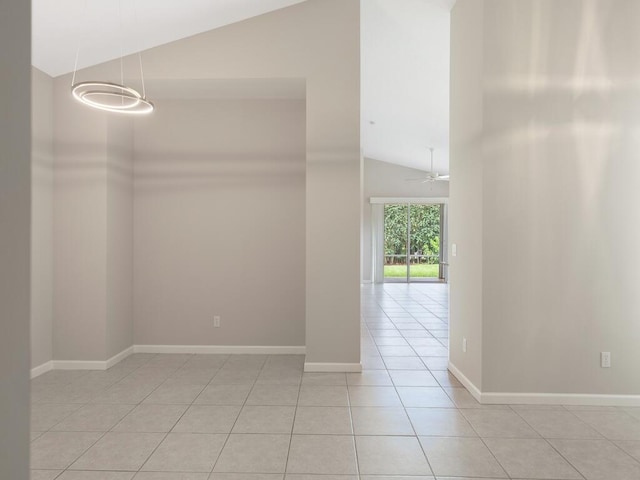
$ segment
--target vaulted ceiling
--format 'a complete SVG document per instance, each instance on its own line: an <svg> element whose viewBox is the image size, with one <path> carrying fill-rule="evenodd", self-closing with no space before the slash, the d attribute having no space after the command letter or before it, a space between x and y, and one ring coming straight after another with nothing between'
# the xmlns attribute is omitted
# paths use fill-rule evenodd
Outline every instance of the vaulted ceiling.
<svg viewBox="0 0 640 480"><path fill-rule="evenodd" d="M362 0L362 147L366 157L425 170L428 166L428 147L435 146L435 169L441 173L448 172L449 12L455 0ZM71 72L77 59L79 69L177 40L299 3L306 0L126 0L33 0L33 45L32 62L36 67L54 77Z"/></svg>
<svg viewBox="0 0 640 480"><path fill-rule="evenodd" d="M32 32L33 37L32 64L53 77L73 71L77 51L80 44L79 68L97 64L120 57L121 53L128 54L168 43L302 2L303 0L54 0L32 0Z"/></svg>
<svg viewBox="0 0 640 480"><path fill-rule="evenodd" d="M361 14L362 56L362 145L365 156L379 160L425 170L429 168L429 147L434 147L434 170L444 173L448 171L449 105L450 10L454 2L447 0L363 0Z"/></svg>

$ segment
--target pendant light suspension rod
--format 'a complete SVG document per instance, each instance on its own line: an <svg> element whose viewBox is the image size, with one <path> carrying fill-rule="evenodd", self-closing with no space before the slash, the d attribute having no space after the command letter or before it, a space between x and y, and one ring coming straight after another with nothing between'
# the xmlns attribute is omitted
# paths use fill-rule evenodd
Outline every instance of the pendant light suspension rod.
<svg viewBox="0 0 640 480"><path fill-rule="evenodd" d="M144 79L143 67L141 53L142 52L138 51L138 54L139 62L141 79L142 97L146 98L145 80Z"/></svg>
<svg viewBox="0 0 640 480"><path fill-rule="evenodd" d="M143 66L141 53L140 36L136 34L135 39L136 45L136 49L138 53L138 57L140 70L141 81L142 97L146 98L145 80L144 79ZM134 15L134 21L135 25L138 25L137 2L133 0L132 5L133 3Z"/></svg>
<svg viewBox="0 0 640 480"><path fill-rule="evenodd" d="M75 82L78 65L79 59L80 48L82 41L82 35L78 35L78 38L75 58L74 67L72 78L72 89ZM87 25L87 12L88 8L87 4L87 0L84 0L84 6L82 16L83 16L83 20L82 24L83 26Z"/></svg>
<svg viewBox="0 0 640 480"><path fill-rule="evenodd" d="M146 99L146 94L141 53L138 44L138 60L141 78L142 94L135 89L124 84L124 34L122 14L122 0L118 0L117 10L118 14L120 39L120 83L105 81L86 81L76 83L80 47L81 43L79 38L72 78L72 93L75 99L89 106L104 111L131 114L146 114L154 111L154 105ZM134 17L137 22L137 10L134 3ZM85 0L85 18L87 15L87 0ZM136 38L136 44L140 40ZM87 24L86 20L83 24Z"/></svg>
<svg viewBox="0 0 640 480"><path fill-rule="evenodd" d="M75 62L74 63L74 68L71 84L73 88L73 86L75 83L76 74L77 70L79 55L80 48L79 43L81 42L78 42L78 46L76 50Z"/></svg>

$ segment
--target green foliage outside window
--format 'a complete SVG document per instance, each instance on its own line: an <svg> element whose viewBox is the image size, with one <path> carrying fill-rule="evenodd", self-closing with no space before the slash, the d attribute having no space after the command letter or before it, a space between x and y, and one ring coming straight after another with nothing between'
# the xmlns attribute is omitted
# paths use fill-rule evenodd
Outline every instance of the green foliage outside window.
<svg viewBox="0 0 640 480"><path fill-rule="evenodd" d="M411 205L409 209L406 205L385 205L385 212L384 246L385 252L385 264L406 264L407 246L407 215L409 214L411 223L410 246L411 263L437 264L439 260L440 222L440 205Z"/></svg>

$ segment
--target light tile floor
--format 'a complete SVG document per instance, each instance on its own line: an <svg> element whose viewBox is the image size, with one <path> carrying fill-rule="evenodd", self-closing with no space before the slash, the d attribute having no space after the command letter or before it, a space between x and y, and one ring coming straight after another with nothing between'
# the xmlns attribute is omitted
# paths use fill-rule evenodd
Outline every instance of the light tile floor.
<svg viewBox="0 0 640 480"><path fill-rule="evenodd" d="M155 355L135 354L107 371L53 371L32 380L32 480L398 480L539 479L640 480L640 409L549 406L482 406L446 371L448 335L448 287L438 284L388 285L362 287L362 352L365 371L361 374L303 374L303 356Z"/></svg>

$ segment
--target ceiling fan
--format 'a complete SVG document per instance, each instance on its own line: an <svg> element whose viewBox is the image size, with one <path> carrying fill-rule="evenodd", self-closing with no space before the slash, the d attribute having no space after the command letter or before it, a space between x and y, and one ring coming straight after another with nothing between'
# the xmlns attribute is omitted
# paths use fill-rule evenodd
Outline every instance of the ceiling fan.
<svg viewBox="0 0 640 480"><path fill-rule="evenodd" d="M430 165L430 169L425 176L416 178L411 178L405 180L410 181L425 183L440 181L449 181L449 175L441 175L433 170L433 161L434 147L429 148L431 156Z"/></svg>

